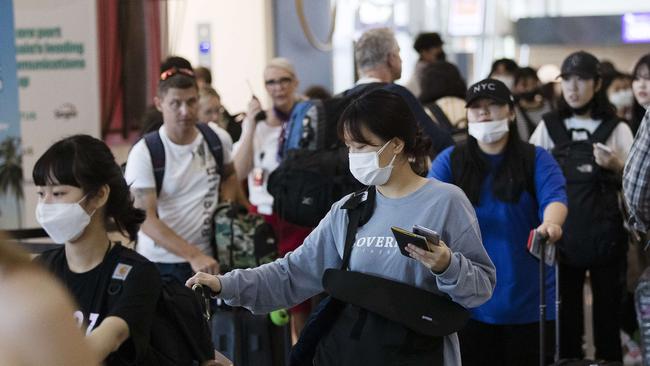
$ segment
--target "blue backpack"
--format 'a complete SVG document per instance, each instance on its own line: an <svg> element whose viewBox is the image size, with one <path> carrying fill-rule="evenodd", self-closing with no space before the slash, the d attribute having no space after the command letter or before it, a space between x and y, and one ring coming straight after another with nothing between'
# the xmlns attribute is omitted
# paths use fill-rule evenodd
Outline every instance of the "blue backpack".
<svg viewBox="0 0 650 366"><path fill-rule="evenodd" d="M281 163L269 176L267 190L274 197L273 211L283 219L294 224L307 227L315 227L326 214L334 203L347 194L358 190L363 186L349 173L347 148L337 137L337 125L339 116L358 93L348 93L325 100L314 100L299 102L293 109L284 132L284 145L280 148Z"/></svg>

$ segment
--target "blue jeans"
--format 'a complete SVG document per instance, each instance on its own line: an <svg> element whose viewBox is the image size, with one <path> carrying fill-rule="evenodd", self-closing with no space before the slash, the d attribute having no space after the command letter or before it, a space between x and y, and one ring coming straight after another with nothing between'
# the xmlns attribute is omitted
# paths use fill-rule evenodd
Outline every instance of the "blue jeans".
<svg viewBox="0 0 650 366"><path fill-rule="evenodd" d="M155 263L162 277L166 275L171 276L180 282L184 286L187 280L194 275L194 271L192 269L190 264L186 262L180 263L159 263L157 262Z"/></svg>

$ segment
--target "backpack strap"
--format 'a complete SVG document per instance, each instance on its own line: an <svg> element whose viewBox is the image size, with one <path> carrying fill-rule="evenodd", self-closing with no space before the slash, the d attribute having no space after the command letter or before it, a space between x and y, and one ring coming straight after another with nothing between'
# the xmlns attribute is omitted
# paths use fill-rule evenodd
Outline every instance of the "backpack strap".
<svg viewBox="0 0 650 366"><path fill-rule="evenodd" d="M535 181L536 152L536 146L528 143L524 143L524 156L526 171L526 189L533 198L536 203L537 199Z"/></svg>
<svg viewBox="0 0 650 366"><path fill-rule="evenodd" d="M197 123L196 126L206 142L214 158L217 165L218 173L221 177L223 181L224 178L224 162L223 149L221 141L216 132L207 124Z"/></svg>
<svg viewBox="0 0 650 366"><path fill-rule="evenodd" d="M571 142L572 138L565 126L563 121L557 112L553 111L543 115L542 118L545 123L549 135L553 141L555 146L566 144Z"/></svg>
<svg viewBox="0 0 650 366"><path fill-rule="evenodd" d="M145 143L149 151L151 158L155 181L156 195L159 196L162 186L165 167L165 155L164 146L158 130L147 133L144 137Z"/></svg>
<svg viewBox="0 0 650 366"><path fill-rule="evenodd" d="M426 106L433 115L435 120L441 127L444 127L448 131L454 130L454 128L450 121L444 112L437 103L433 102L426 105Z"/></svg>
<svg viewBox="0 0 650 366"><path fill-rule="evenodd" d="M345 202L341 208L347 210L348 218L349 220L346 232L346 237L344 247L344 252L341 270L347 270L349 265L352 250L358 227L362 225L369 220L374 209L376 190L375 186L371 186L366 189L355 193Z"/></svg>
<svg viewBox="0 0 650 366"><path fill-rule="evenodd" d="M618 125L619 121L615 118L609 120L603 121L597 128L591 136L591 141L596 142L605 143L614 130Z"/></svg>
<svg viewBox="0 0 650 366"><path fill-rule="evenodd" d="M163 142L158 131L153 131L143 136L151 157L157 196L159 196L162 186L165 169L165 154ZM214 157L218 167L218 174L223 177L224 170L223 161L224 161L221 141L216 133L206 124L197 123L196 127L203 136L210 150Z"/></svg>
<svg viewBox="0 0 650 366"><path fill-rule="evenodd" d="M535 131L536 127L536 126L531 119L527 111L519 105L516 105L516 107L520 112L524 119L524 121L528 129L528 134L531 135Z"/></svg>

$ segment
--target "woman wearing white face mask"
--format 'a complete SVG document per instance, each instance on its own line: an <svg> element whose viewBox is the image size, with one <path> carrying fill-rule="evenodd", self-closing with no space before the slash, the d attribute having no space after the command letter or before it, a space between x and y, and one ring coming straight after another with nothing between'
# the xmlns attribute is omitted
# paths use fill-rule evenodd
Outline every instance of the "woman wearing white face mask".
<svg viewBox="0 0 650 366"><path fill-rule="evenodd" d="M134 208L129 191L121 171L108 147L101 141L86 135L76 135L57 142L46 151L35 164L33 175L39 197L36 212L37 220L54 241L63 245L59 248L44 253L37 259L59 278L72 294L79 307L74 316L86 334L88 342L95 356L107 365L124 365L128 364L153 365L148 353L150 329L157 302L161 292L161 278L153 264L135 252L110 240L107 234L107 223L113 222L121 232L132 240L136 239L139 226L145 218L143 211ZM113 295L109 295L109 286L114 286L117 279L121 285L120 293L113 289Z"/></svg>
<svg viewBox="0 0 650 366"><path fill-rule="evenodd" d="M526 245L529 232L534 229L554 242L562 236L561 227L567 212L566 203L565 182L559 167L550 154L519 139L515 121L514 99L506 86L496 79L485 79L469 87L466 97L469 138L465 144L445 150L434 160L429 176L445 182L456 184L465 192L474 206L481 230L483 243L496 268L498 281L492 298L486 303L472 310L472 321L459 333L463 365L534 365L539 361L538 332L539 281L538 262L527 250ZM546 279L547 320L550 328L555 315L553 310L554 296L554 271L549 267Z"/></svg>
<svg viewBox="0 0 650 366"><path fill-rule="evenodd" d="M477 307L489 298L495 283L494 268L481 245L479 228L471 206L460 190L450 185L423 178L429 147L422 139L415 120L408 106L400 96L382 89L376 89L358 98L344 111L339 123L339 134L349 148L350 171L362 183L377 187L372 216L357 230L349 264L349 270L401 282L433 293L442 292L464 307ZM341 206L348 200L349 195L333 205L331 210L298 249L272 263L250 270L236 270L218 278L201 272L187 282L188 287L195 283L206 284L229 305L242 306L256 312L266 312L293 305L324 290L321 281L325 269L338 268L342 265L348 218ZM315 365L392 365L408 356L413 365L460 365L458 340L454 332L437 343L387 320L383 332L361 326L359 340L342 330L351 325L350 317L355 318L360 314L350 304L333 322L332 329L322 338L316 351ZM408 245L409 258L401 253L390 230L393 225L411 230L415 224L437 231L441 236L440 246L430 246L428 251ZM411 349L408 355L404 353L406 348ZM405 312L410 305L404 304Z"/></svg>
<svg viewBox="0 0 650 366"><path fill-rule="evenodd" d="M632 83L632 78L629 74L624 74L616 70L614 70L613 74L603 78L603 87L605 90L609 101L613 104L616 109L617 116L621 119L627 121L631 121L634 99L631 83Z"/></svg>

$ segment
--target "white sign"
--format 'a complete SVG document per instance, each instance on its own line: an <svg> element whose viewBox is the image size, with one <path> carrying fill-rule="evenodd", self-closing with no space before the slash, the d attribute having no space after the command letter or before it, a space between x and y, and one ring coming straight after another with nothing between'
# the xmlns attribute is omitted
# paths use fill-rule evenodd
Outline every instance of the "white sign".
<svg viewBox="0 0 650 366"><path fill-rule="evenodd" d="M96 2L84 0L21 0L14 2L15 20L16 53L18 74L22 145L25 153L23 157L23 169L25 181L25 227L36 227L34 212L36 200L35 189L31 178L33 167L36 161L52 143L66 136L83 133L98 137L100 133L100 110Z"/></svg>
<svg viewBox="0 0 650 366"><path fill-rule="evenodd" d="M477 36L483 34L485 7L485 0L450 0L448 27L448 33L452 36Z"/></svg>

